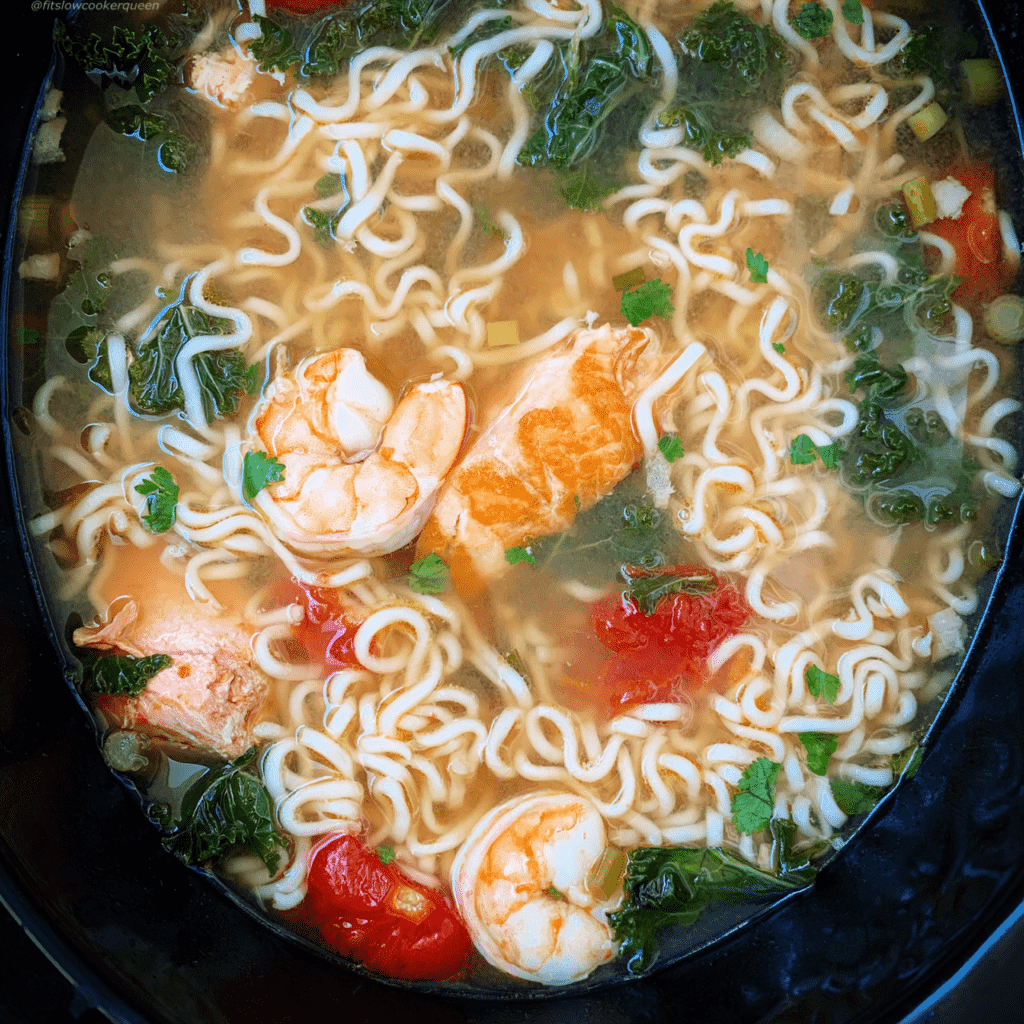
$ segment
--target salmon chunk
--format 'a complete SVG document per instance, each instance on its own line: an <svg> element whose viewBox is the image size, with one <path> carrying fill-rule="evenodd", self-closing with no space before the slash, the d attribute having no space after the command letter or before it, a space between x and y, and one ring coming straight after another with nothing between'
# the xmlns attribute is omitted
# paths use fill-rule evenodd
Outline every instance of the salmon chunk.
<svg viewBox="0 0 1024 1024"><path fill-rule="evenodd" d="M249 634L237 625L203 617L186 606L166 603L144 614L135 600L128 600L104 623L75 630L74 644L110 654L140 658L155 654L167 654L173 663L153 676L139 696L95 695L95 703L113 728L142 733L183 759L235 758L254 743L253 730L269 689L269 678L253 663Z"/></svg>
<svg viewBox="0 0 1024 1024"><path fill-rule="evenodd" d="M643 450L630 422L633 401L654 373L654 345L647 332L637 329L614 330L608 325L596 330L581 330L565 345L528 367L513 385L511 400L483 415L481 429L443 485L436 506L418 541L418 555L436 552L449 564L456 587L468 597L509 569L504 552L533 538L566 530L579 510L586 510L614 488L642 458Z"/></svg>

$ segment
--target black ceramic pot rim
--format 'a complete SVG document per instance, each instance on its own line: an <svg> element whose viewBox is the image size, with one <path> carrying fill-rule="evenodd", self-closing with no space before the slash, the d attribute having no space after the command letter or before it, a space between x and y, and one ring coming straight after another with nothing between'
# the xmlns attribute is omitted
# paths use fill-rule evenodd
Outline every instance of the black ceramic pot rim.
<svg viewBox="0 0 1024 1024"><path fill-rule="evenodd" d="M148 1021L282 1020L276 992L300 981L306 1004L343 1002L354 1016L378 1019L392 1012L423 1012L439 1019L508 1022L524 1019L609 1021L677 1019L683 1005L692 1019L725 1024L778 1021L896 1021L950 977L1020 905L1024 889L1024 772L1017 723L1024 719L1024 699L1016 683L1024 650L1024 582L1020 506L985 616L917 777L885 798L852 844L822 872L815 884L707 949L634 983L527 1007L496 1001L466 1003L392 988L335 967L275 935L230 904L197 873L187 871L163 851L133 798L112 780L76 702L65 688L57 699L40 696L61 671L55 651L40 651L37 639L44 629L30 566L9 551L0 608L20 642L30 648L24 673L12 661L9 683L18 705L9 717L4 707L0 779L15 778L26 763L49 786L71 785L85 807L62 806L60 821L71 829L63 842L81 843L82 878L67 879L67 863L47 870L33 854L33 843L0 822L0 849L11 870L0 873L0 894L62 970L79 984L83 999L127 1024ZM44 739L15 750L18 725L53 722L59 715L61 748L83 759L69 782L66 767L45 764L54 752ZM1021 26L1016 6L981 19L991 35L1011 37L1003 25ZM3 499L3 536L10 542L25 542L8 499ZM8 457L12 451L7 390L2 408ZM35 97L20 107L24 136ZM44 48L33 52L28 67L39 68ZM8 290L4 290L3 322L9 330ZM11 267L13 230L7 239L6 264ZM108 826L89 835L84 847L87 823ZM140 943L149 951L143 958L131 946Z"/></svg>

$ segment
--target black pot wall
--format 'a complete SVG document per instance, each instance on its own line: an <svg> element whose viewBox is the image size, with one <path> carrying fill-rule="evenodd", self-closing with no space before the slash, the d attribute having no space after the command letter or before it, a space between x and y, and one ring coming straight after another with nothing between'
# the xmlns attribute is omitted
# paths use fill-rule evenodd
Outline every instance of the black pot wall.
<svg viewBox="0 0 1024 1024"><path fill-rule="evenodd" d="M1020 684L1024 659L1024 527L1019 511L988 612L940 728L916 777L881 804L860 834L820 875L815 885L713 947L646 979L590 996L519 1004L445 999L381 985L328 963L256 922L201 876L165 854L134 799L103 763L91 725L61 676L22 551L7 480L0 477L0 650L5 661L0 691L0 895L65 972L82 986L83 1005L102 1005L115 1021L202 1024L280 1022L341 1012L351 1022L420 1016L444 1022L589 1022L593 1024L686 1019L712 1024L897 1021L957 970L1024 897L1024 688ZM27 71L16 81L5 140L8 181L15 181L21 147L48 56L52 14L23 14L17 61ZM1024 21L1017 5L999 6L991 27L1008 54L1016 54ZM1024 86L1024 68L1009 69L1014 87ZM1010 171L1020 191L1019 162Z"/></svg>

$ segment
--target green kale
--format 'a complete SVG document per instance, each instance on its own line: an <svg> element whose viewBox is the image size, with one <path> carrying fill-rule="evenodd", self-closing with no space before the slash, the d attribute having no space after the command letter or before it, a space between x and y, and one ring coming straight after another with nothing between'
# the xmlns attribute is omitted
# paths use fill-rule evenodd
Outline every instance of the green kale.
<svg viewBox="0 0 1024 1024"><path fill-rule="evenodd" d="M84 364L89 363L89 378L109 393L113 393L113 387L107 351L107 333L102 329L86 325L82 325L69 333L65 342L66 349L77 362Z"/></svg>
<svg viewBox="0 0 1024 1024"><path fill-rule="evenodd" d="M817 666L809 665L805 673L805 680L808 691L812 696L826 700L831 706L837 698L840 685L840 681L838 677L824 671Z"/></svg>
<svg viewBox="0 0 1024 1024"><path fill-rule="evenodd" d="M843 463L846 479L857 486L893 480L905 471L910 464L919 460L922 456L910 440L886 414L881 404L876 400L869 398L860 403L858 423L853 432L843 440Z"/></svg>
<svg viewBox="0 0 1024 1024"><path fill-rule="evenodd" d="M843 274L829 272L820 276L815 283L812 293L813 303L822 324L829 331L841 332L846 330L863 309L866 287L863 281L851 274Z"/></svg>
<svg viewBox="0 0 1024 1024"><path fill-rule="evenodd" d="M137 348L129 370L129 391L136 408L145 413L162 414L175 409L184 409L184 397L178 377L177 358L182 348L197 336L226 334L231 326L228 321L212 318L198 308L179 302L169 308L157 326ZM203 352L193 358L193 366L199 381L204 411L208 420L233 413L242 394L246 393L248 366L242 353L236 349Z"/></svg>
<svg viewBox="0 0 1024 1024"><path fill-rule="evenodd" d="M59 46L88 74L116 84L126 89L133 88L140 102L145 104L175 78L183 48L178 46L155 25L149 25L137 31L117 24L106 39L94 33L87 37L72 36L63 22L56 22L56 39Z"/></svg>
<svg viewBox="0 0 1024 1024"><path fill-rule="evenodd" d="M318 210L312 207L304 207L302 213L305 220L313 227L315 240L322 245L330 245L336 237L336 230L341 218L341 212L332 213Z"/></svg>
<svg viewBox="0 0 1024 1024"><path fill-rule="evenodd" d="M831 11L827 10L814 0L803 4L797 15L789 19L790 23L798 34L808 40L824 37L831 29L833 18Z"/></svg>
<svg viewBox="0 0 1024 1024"><path fill-rule="evenodd" d="M659 438L658 447L661 453L669 463L673 463L684 456L685 452L682 442L677 435L667 434Z"/></svg>
<svg viewBox="0 0 1024 1024"><path fill-rule="evenodd" d="M147 512L141 516L148 532L159 534L168 531L176 522L176 507L180 491L168 470L162 466L156 466L152 474L135 487L136 492L146 497Z"/></svg>
<svg viewBox="0 0 1024 1024"><path fill-rule="evenodd" d="M166 170L176 173L185 173L193 157L193 147L184 136L173 127L169 119L136 105L125 105L106 112L106 123L115 131L126 136L137 138L142 141L161 140L157 153L159 162Z"/></svg>
<svg viewBox="0 0 1024 1024"><path fill-rule="evenodd" d="M631 104L632 115L613 132L605 132L606 123L618 109L634 98L652 67L653 58L646 35L638 25L622 11L612 8L598 37L575 46L563 47L557 52L564 71L562 80L545 106L542 124L527 141L517 158L521 166L550 167L564 170L578 166L599 148L607 136L618 137L611 148L619 148L636 120L636 113L644 107Z"/></svg>
<svg viewBox="0 0 1024 1024"><path fill-rule="evenodd" d="M734 824L738 832L748 834L760 831L767 827L774 810L776 780L782 765L765 757L758 757L742 774L737 789L731 800L731 808Z"/></svg>
<svg viewBox="0 0 1024 1024"><path fill-rule="evenodd" d="M723 129L715 120L716 109L707 104L694 102L689 104L673 105L667 108L659 115L658 122L659 127L682 127L684 131L682 144L689 148L699 150L708 163L717 166L726 158L733 158L750 145L752 137L750 131L731 131Z"/></svg>
<svg viewBox="0 0 1024 1024"><path fill-rule="evenodd" d="M646 282L636 289L622 293L621 306L621 313L635 328L654 315L664 319L670 319L675 312L675 308L671 302L672 288L657 278Z"/></svg>
<svg viewBox="0 0 1024 1024"><path fill-rule="evenodd" d="M777 817L772 819L770 826L773 842L773 862L778 875L799 885L807 884L816 876L817 868L812 862L832 848L826 839L798 847L797 825L789 818Z"/></svg>
<svg viewBox="0 0 1024 1024"><path fill-rule="evenodd" d="M685 77L692 79L692 89L696 94L721 100L732 100L741 97L757 97L761 100L769 99L780 88L787 63L784 40L769 27L759 25L739 10L728 0L719 0L696 17L693 28L683 34L680 43L692 60L683 69Z"/></svg>
<svg viewBox="0 0 1024 1024"><path fill-rule="evenodd" d="M274 457L269 457L262 451L255 450L246 452L243 462L243 495L247 501L252 502L256 495L270 484L283 480L285 467Z"/></svg>
<svg viewBox="0 0 1024 1024"><path fill-rule="evenodd" d="M83 691L108 695L123 695L134 697L142 693L151 678L172 664L172 659L167 654L155 654L140 658L116 655L98 655L94 650L81 648L76 651L83 665Z"/></svg>
<svg viewBox="0 0 1024 1024"><path fill-rule="evenodd" d="M945 94L954 94L959 92L961 62L976 55L978 45L975 39L952 24L933 21L919 26L911 35L893 62L893 68L896 74L908 77L926 75L932 78L938 92Z"/></svg>
<svg viewBox="0 0 1024 1024"><path fill-rule="evenodd" d="M616 579L621 582L623 566L637 566L648 570L673 561L677 543L674 531L659 511L648 504L642 474L637 473L621 483L612 493L578 516L569 532L531 539L523 547L533 557L538 568L559 579L580 579L591 585L606 585Z"/></svg>
<svg viewBox="0 0 1024 1024"><path fill-rule="evenodd" d="M839 778L830 780L830 788L837 805L844 814L851 816L866 813L874 807L885 793L885 789Z"/></svg>
<svg viewBox="0 0 1024 1024"><path fill-rule="evenodd" d="M755 283L767 283L767 276L769 268L768 262L761 253L755 253L749 246L746 251L746 264L749 271L751 281Z"/></svg>
<svg viewBox="0 0 1024 1024"><path fill-rule="evenodd" d="M886 399L893 398L902 393L908 382L908 376L902 366L897 364L890 368L881 365L876 351L872 350L858 355L855 360L853 369L845 374L847 384L851 392L862 390L875 399Z"/></svg>
<svg viewBox="0 0 1024 1024"><path fill-rule="evenodd" d="M692 595L706 595L712 593L717 586L715 578L710 572L681 572L672 568L655 568L650 570L640 569L631 566L622 569L629 585L625 595L647 616L653 615L662 598L673 593L684 593Z"/></svg>
<svg viewBox="0 0 1024 1024"><path fill-rule="evenodd" d="M566 203L570 208L585 211L595 211L601 209L605 199L622 187L622 181L611 178L592 162L585 162L581 167L564 172L560 191Z"/></svg>
<svg viewBox="0 0 1024 1024"><path fill-rule="evenodd" d="M798 738L807 751L807 767L813 773L820 776L826 775L829 761L838 746L838 737L831 733L807 732L798 733Z"/></svg>
<svg viewBox="0 0 1024 1024"><path fill-rule="evenodd" d="M667 926L691 926L706 908L717 903L739 903L756 900L769 895L780 895L809 884L815 873L814 868L793 869L778 876L758 869L743 860L720 849L660 848L637 848L629 853L625 883L626 897L621 907L607 916L631 974L639 974L650 967L658 954L658 931Z"/></svg>
<svg viewBox="0 0 1024 1024"><path fill-rule="evenodd" d="M257 755L254 747L235 760L206 772L189 789L185 795L177 822L163 839L163 846L188 864L203 864L221 857L233 849L241 849L260 858L272 874L276 871L279 858L278 848L287 849L287 842L273 829L271 798L262 784L248 769Z"/></svg>
<svg viewBox="0 0 1024 1024"><path fill-rule="evenodd" d="M257 60L259 70L267 72L286 72L301 59L290 32L282 26L268 18L260 15L253 15L253 19L261 30L261 35L250 43L250 50Z"/></svg>
<svg viewBox="0 0 1024 1024"><path fill-rule="evenodd" d="M410 568L408 579L410 589L419 594L439 594L448 589L450 572L445 562L436 553L432 553L413 562Z"/></svg>

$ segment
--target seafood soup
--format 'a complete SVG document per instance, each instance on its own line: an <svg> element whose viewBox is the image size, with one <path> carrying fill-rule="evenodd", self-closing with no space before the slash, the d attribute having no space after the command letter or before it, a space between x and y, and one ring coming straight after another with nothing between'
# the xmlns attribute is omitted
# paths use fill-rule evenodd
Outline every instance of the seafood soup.
<svg viewBox="0 0 1024 1024"><path fill-rule="evenodd" d="M915 2L683 2L571 0L321 2L245 0L163 10L153 21L57 26L64 73L44 97L23 206L14 425L25 516L49 604L111 767L138 788L168 851L211 871L292 931L384 978L484 991L591 983L643 972L805 886L899 777L912 777L1000 555L1000 524L1018 491L1015 344L1024 338L1024 301L1015 293L1020 254L991 125L1006 119L999 69L956 24L923 20Z"/></svg>

